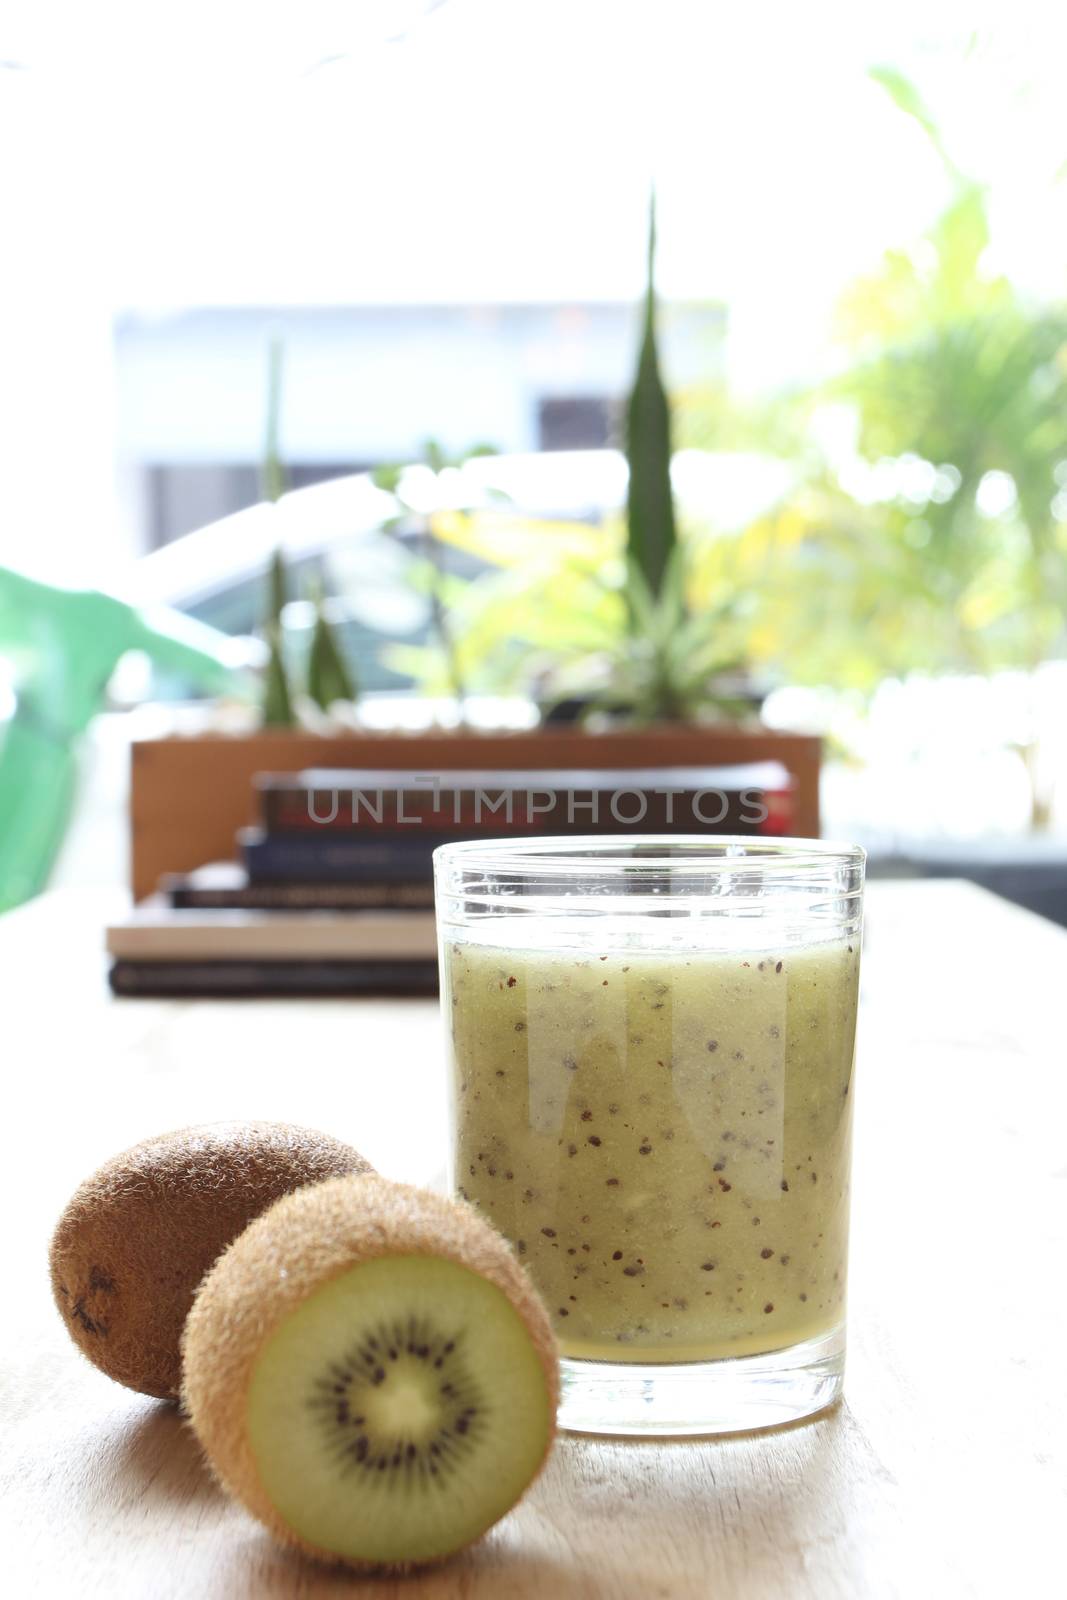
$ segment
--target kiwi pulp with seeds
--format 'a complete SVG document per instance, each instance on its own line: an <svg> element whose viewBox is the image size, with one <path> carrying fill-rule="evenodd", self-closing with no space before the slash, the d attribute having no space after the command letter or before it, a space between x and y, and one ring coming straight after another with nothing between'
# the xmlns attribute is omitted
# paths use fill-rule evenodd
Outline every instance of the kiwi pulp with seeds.
<svg viewBox="0 0 1067 1600"><path fill-rule="evenodd" d="M185 1334L185 1401L194 1428L223 1484L284 1542L351 1566L401 1568L443 1558L480 1536L514 1504L539 1470L554 1436L559 1367L548 1315L505 1242L468 1207L376 1177L340 1179L285 1198L252 1225L221 1258L200 1289Z"/></svg>

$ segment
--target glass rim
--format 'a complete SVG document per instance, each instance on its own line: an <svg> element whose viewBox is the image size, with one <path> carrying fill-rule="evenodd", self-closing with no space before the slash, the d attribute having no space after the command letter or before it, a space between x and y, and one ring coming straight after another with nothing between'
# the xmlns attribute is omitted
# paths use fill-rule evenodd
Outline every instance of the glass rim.
<svg viewBox="0 0 1067 1600"><path fill-rule="evenodd" d="M684 877L745 869L776 873L844 867L862 868L867 858L863 847L841 841L776 836L677 833L671 834L526 836L510 839L453 841L435 848L433 855L435 873L466 869L488 873L509 873L532 877L569 874L602 876L613 871L632 875L661 874L666 870Z"/></svg>

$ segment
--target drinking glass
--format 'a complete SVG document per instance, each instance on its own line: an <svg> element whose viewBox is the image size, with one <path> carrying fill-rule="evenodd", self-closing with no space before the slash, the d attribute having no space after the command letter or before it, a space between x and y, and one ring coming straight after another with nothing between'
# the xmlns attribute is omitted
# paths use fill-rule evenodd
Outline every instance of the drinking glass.
<svg viewBox="0 0 1067 1600"><path fill-rule="evenodd" d="M669 1434L728 1432L796 1420L829 1405L841 1392L844 1357L852 1097L864 864L862 849L819 840L670 836L520 839L449 844L434 853L443 1005L450 1063L452 1187L507 1236L546 1302L558 1334L563 1374L560 1425L578 1431Z"/></svg>

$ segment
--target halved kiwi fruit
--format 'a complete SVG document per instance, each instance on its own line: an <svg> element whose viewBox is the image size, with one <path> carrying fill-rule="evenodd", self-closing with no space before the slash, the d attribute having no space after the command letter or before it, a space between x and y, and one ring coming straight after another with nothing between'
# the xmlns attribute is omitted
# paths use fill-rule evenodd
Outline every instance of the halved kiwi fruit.
<svg viewBox="0 0 1067 1600"><path fill-rule="evenodd" d="M548 1314L505 1241L468 1206L375 1177L341 1178L288 1196L255 1221L223 1255L202 1284L186 1326L184 1398L193 1426L220 1480L281 1540L319 1557L360 1567L402 1568L443 1558L479 1537L515 1503L540 1469L554 1436L559 1364Z"/></svg>
<svg viewBox="0 0 1067 1600"><path fill-rule="evenodd" d="M186 1128L151 1138L114 1157L80 1185L64 1210L51 1243L50 1262L54 1298L73 1339L93 1363L121 1384L156 1397L175 1398L180 1390L180 1335L198 1283L223 1249L251 1220L289 1190L339 1175L373 1170L353 1148L322 1133L281 1123L229 1122Z"/></svg>

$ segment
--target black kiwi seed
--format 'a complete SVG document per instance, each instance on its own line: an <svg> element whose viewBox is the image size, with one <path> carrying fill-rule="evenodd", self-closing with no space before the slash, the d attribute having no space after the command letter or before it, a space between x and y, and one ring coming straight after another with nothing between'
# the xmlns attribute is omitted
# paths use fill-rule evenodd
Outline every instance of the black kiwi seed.
<svg viewBox="0 0 1067 1600"><path fill-rule="evenodd" d="M480 1408L477 1390L462 1362L462 1351L455 1337L442 1341L439 1333L425 1321L412 1318L406 1326L387 1326L380 1337L361 1339L343 1363L333 1363L308 1400L318 1413L334 1457L349 1467L379 1472L404 1470L408 1483L426 1482L430 1475L444 1482L441 1472L458 1458L457 1453L476 1449L478 1436L474 1423ZM435 1384L441 1415L434 1438L417 1443L403 1430L400 1435L374 1438L374 1425L367 1426L367 1408L357 1409L359 1393L379 1388L394 1380L403 1382L405 1358L409 1382L418 1366L429 1362L446 1381Z"/></svg>

